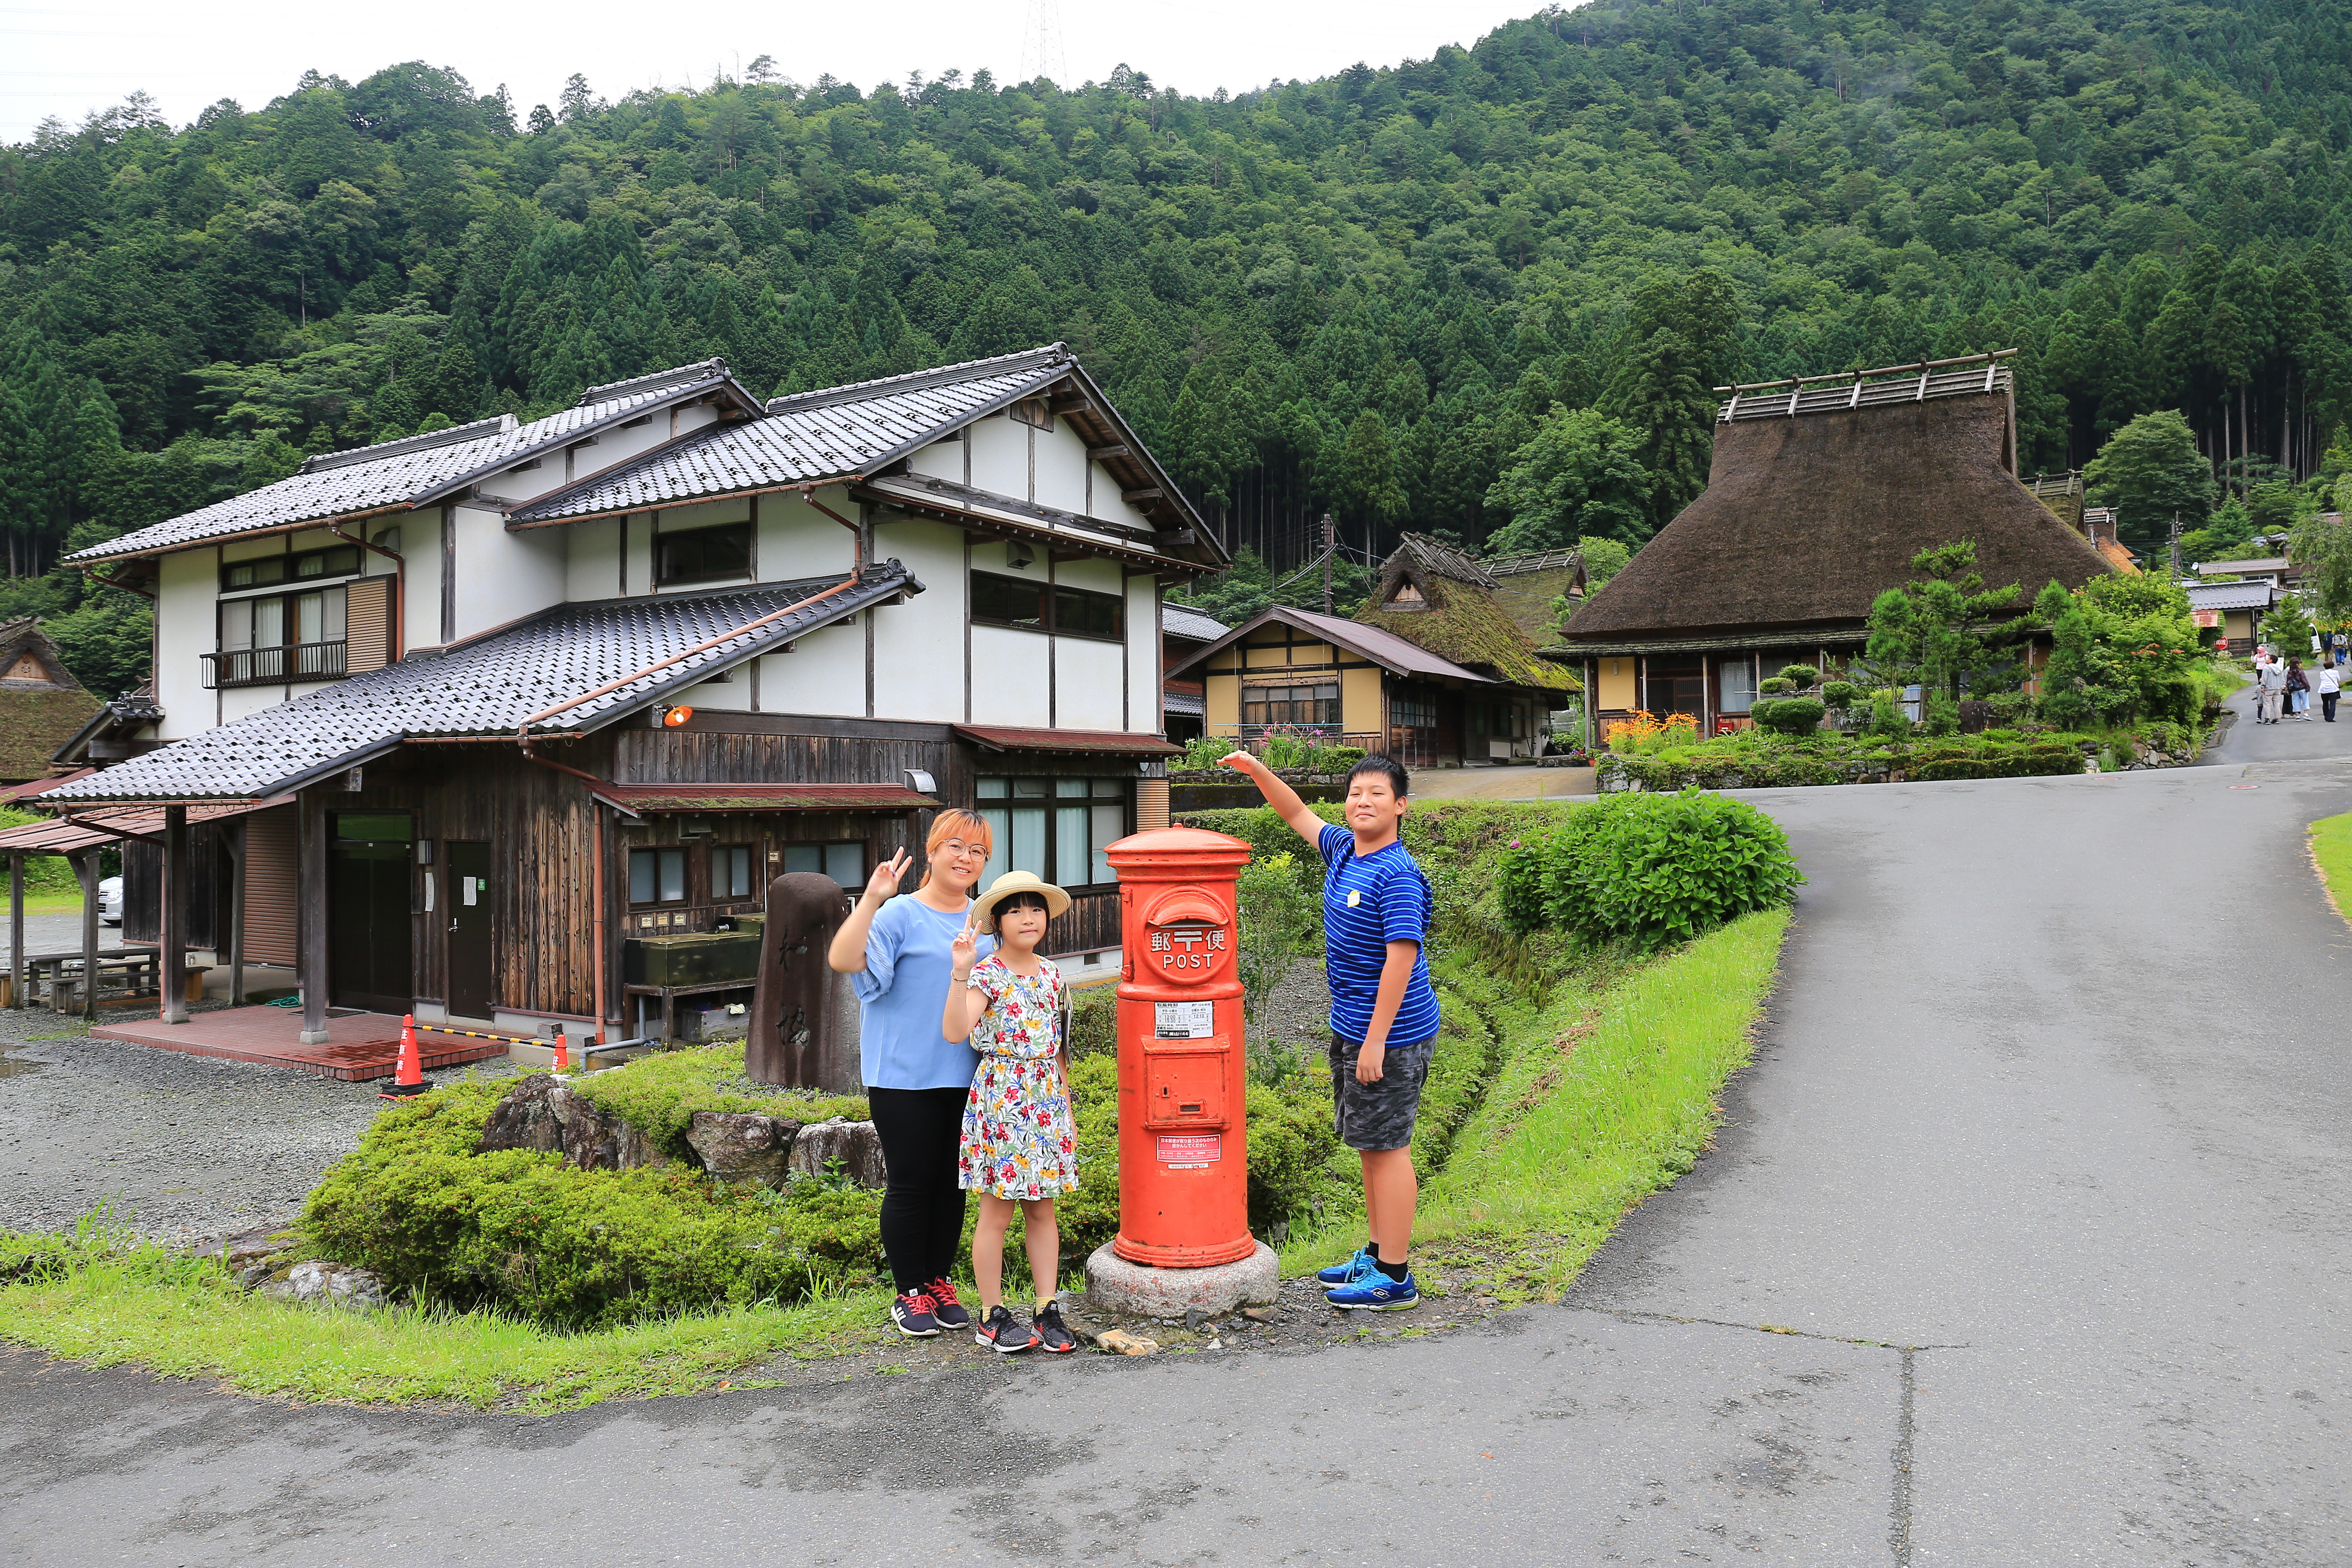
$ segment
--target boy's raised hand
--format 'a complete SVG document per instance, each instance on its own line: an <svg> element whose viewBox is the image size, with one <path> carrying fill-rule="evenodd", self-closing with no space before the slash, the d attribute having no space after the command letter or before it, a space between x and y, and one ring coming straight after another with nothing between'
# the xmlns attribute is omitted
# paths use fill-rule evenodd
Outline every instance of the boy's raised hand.
<svg viewBox="0 0 2352 1568"><path fill-rule="evenodd" d="M863 896L864 900L878 904L895 896L901 878L910 860L908 853L902 847L894 853L890 859L877 866L870 877Z"/></svg>

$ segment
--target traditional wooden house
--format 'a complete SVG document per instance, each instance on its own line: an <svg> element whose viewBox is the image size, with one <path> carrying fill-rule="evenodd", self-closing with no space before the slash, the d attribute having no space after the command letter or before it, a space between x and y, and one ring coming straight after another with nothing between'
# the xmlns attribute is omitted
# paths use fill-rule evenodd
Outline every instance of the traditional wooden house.
<svg viewBox="0 0 2352 1568"><path fill-rule="evenodd" d="M1872 600L1910 578L1917 552L1958 540L1973 540L1986 582L2021 584L2021 610L2049 580L2074 588L2112 567L2088 540L2048 510L2016 478L2012 383L2000 355L1734 388L1717 413L1708 488L1574 613L1550 656L1575 661L1586 674L1589 742L1633 710L1691 714L1705 732L1744 726L1759 680L1790 664L1841 668L1862 654Z"/></svg>
<svg viewBox="0 0 2352 1568"><path fill-rule="evenodd" d="M590 390L574 407L528 424L504 417L310 460L289 479L80 552L77 562L156 598L156 702L145 752L45 794L50 807L162 806L156 906L164 947L179 945L196 838L226 877L222 944L299 969L310 1035L331 1005L524 1028L539 1021L633 1033L672 999L654 942L726 927L783 870L821 871L854 887L946 805L976 806L997 826L994 872L1025 867L1074 892L1047 944L1078 970L1117 963L1119 916L1106 845L1165 819L1161 589L1225 563L1218 545L1088 374L1062 345L760 403L716 360Z"/></svg>
<svg viewBox="0 0 2352 1568"><path fill-rule="evenodd" d="M52 759L102 707L100 700L82 687L65 664L54 642L42 630L37 616L0 623L0 785L16 784L47 776L59 769Z"/></svg>
<svg viewBox="0 0 2352 1568"><path fill-rule="evenodd" d="M1575 683L1567 670L1544 659L1497 600L1495 581L1475 559L1425 536L1409 534L1385 564L1374 595L1352 620L1276 606L1196 652L1176 673L1200 672L1204 682L1207 731L1254 742L1270 729L1289 726L1393 757L1409 766L1448 766L1536 754L1545 715Z"/></svg>

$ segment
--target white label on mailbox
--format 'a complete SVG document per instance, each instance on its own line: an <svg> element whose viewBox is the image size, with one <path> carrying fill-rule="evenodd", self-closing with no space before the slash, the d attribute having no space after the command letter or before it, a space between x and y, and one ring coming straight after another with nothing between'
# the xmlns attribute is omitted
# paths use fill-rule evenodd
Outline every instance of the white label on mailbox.
<svg viewBox="0 0 2352 1568"><path fill-rule="evenodd" d="M1161 1134L1157 1139L1159 1161L1171 1169L1201 1169L1222 1159L1221 1134Z"/></svg>
<svg viewBox="0 0 2352 1568"><path fill-rule="evenodd" d="M1213 1005L1208 1001L1188 1002L1155 1002L1155 1037L1163 1039L1210 1038L1213 1032Z"/></svg>

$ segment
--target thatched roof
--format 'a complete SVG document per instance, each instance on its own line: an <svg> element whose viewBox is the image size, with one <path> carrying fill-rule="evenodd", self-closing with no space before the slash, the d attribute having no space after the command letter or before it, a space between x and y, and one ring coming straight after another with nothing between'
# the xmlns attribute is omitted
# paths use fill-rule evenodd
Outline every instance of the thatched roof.
<svg viewBox="0 0 2352 1568"><path fill-rule="evenodd" d="M1830 628L1860 625L1877 594L1909 580L1917 552L1963 539L1977 543L1978 569L1990 584L2020 584L2025 602L2048 580L2074 588L2110 569L2092 545L2039 503L2010 471L2010 397L2004 389L1717 423L1708 488L1574 613L1560 639L1568 647L1592 647L1639 638L1720 636L1752 627Z"/></svg>
<svg viewBox="0 0 2352 1568"><path fill-rule="evenodd" d="M35 616L0 623L0 784L14 784L44 777L51 773L51 754L71 739L102 706L100 699L81 687Z"/></svg>
<svg viewBox="0 0 2352 1568"><path fill-rule="evenodd" d="M1564 595L1581 596L1586 590L1587 574L1580 550L1566 548L1539 552L1486 558L1482 563L1497 584L1496 598L1516 625L1538 647L1552 642L1558 633L1552 605Z"/></svg>
<svg viewBox="0 0 2352 1568"><path fill-rule="evenodd" d="M1493 679L1555 692L1576 689L1574 677L1538 656L1536 642L1501 603L1496 578L1476 560L1425 536L1408 533L1382 568L1380 584L1354 618Z"/></svg>

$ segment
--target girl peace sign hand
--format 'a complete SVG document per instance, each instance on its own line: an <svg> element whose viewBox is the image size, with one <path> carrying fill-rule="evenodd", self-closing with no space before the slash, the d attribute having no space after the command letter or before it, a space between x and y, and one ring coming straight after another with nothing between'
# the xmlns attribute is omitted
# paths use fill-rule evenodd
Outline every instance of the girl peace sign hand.
<svg viewBox="0 0 2352 1568"><path fill-rule="evenodd" d="M954 983L960 984L968 979L976 958L977 933L973 921L968 917L966 923L951 941L950 954Z"/></svg>

